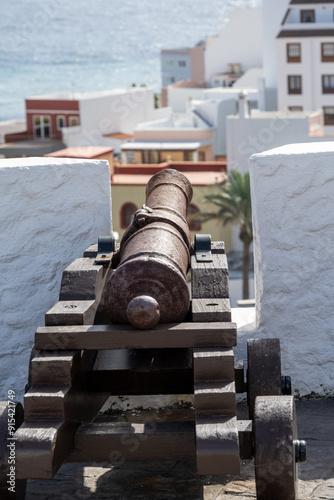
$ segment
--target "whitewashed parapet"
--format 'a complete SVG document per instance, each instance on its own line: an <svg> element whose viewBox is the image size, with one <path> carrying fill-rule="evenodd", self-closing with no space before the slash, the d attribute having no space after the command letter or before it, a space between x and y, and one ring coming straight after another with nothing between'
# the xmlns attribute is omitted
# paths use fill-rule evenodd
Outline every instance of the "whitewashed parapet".
<svg viewBox="0 0 334 500"><path fill-rule="evenodd" d="M29 358L36 328L44 324L44 315L58 300L62 271L75 259L81 256L86 248L97 241L99 234L111 234L111 206L110 171L108 162L104 160L96 161L41 158L22 158L16 159L0 160L0 219L1 235L0 258L0 399L6 399L8 389L15 390L21 400L27 378Z"/></svg>
<svg viewBox="0 0 334 500"><path fill-rule="evenodd" d="M253 214L256 303L256 325L263 336L279 337L281 341L283 368L285 375L292 375L294 392L304 395L312 393L323 394L334 394L334 191L334 142L321 143L289 145L251 156L250 163Z"/></svg>

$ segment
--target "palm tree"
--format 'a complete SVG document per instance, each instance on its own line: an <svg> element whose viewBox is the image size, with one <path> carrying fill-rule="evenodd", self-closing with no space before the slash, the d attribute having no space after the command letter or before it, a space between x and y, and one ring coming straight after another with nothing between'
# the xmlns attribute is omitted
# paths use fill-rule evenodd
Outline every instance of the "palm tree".
<svg viewBox="0 0 334 500"><path fill-rule="evenodd" d="M250 256L250 247L253 239L252 222L251 197L250 190L250 178L249 173L242 174L235 170L231 170L227 179L224 183L215 184L216 192L205 196L204 201L217 207L216 211L201 214L202 220L217 219L222 221L224 225L231 223L237 226L240 230L239 237L243 244L243 299L249 299L249 278Z"/></svg>

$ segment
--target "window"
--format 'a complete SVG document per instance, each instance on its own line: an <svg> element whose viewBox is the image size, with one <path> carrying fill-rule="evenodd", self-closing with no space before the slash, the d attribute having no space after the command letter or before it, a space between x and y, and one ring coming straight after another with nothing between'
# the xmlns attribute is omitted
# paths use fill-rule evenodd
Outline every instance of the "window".
<svg viewBox="0 0 334 500"><path fill-rule="evenodd" d="M322 43L321 46L322 58L322 62L334 62L334 43Z"/></svg>
<svg viewBox="0 0 334 500"><path fill-rule="evenodd" d="M79 124L79 117L74 116L70 116L72 117L69 117L69 125L70 127L74 126L78 126Z"/></svg>
<svg viewBox="0 0 334 500"><path fill-rule="evenodd" d="M191 151L184 151L183 160L184 161L193 161L193 152Z"/></svg>
<svg viewBox="0 0 334 500"><path fill-rule="evenodd" d="M200 212L199 208L194 204L190 203L188 207L187 212L187 219L190 231L200 231L201 229L201 220L199 216Z"/></svg>
<svg viewBox="0 0 334 500"><path fill-rule="evenodd" d="M291 43L287 44L287 62L290 63L297 62L301 62L301 44L299 43Z"/></svg>
<svg viewBox="0 0 334 500"><path fill-rule="evenodd" d="M143 150L142 153L142 163L149 164L156 164L160 163L160 153L159 151L151 150Z"/></svg>
<svg viewBox="0 0 334 500"><path fill-rule="evenodd" d="M34 116L33 120L34 136L36 138L40 138L42 139L51 137L51 120L50 116L46 115L42 115L40 116Z"/></svg>
<svg viewBox="0 0 334 500"><path fill-rule="evenodd" d="M292 76L288 76L288 93L291 94L301 94L302 92L302 77L299 75L290 75Z"/></svg>
<svg viewBox="0 0 334 500"><path fill-rule="evenodd" d="M322 85L323 93L334 93L334 75L323 75L322 78Z"/></svg>
<svg viewBox="0 0 334 500"><path fill-rule="evenodd" d="M332 107L325 107L323 108L324 114L324 124L327 125L333 125L334 127L334 106Z"/></svg>
<svg viewBox="0 0 334 500"><path fill-rule="evenodd" d="M66 125L66 121L65 116L61 115L58 115L57 118L57 129L58 131L62 129Z"/></svg>
<svg viewBox="0 0 334 500"><path fill-rule="evenodd" d="M300 18L300 22L303 23L311 23L315 22L315 10L301 10Z"/></svg>
<svg viewBox="0 0 334 500"><path fill-rule="evenodd" d="M178 62L179 66L180 67L186 67L186 61L182 60L181 60Z"/></svg>
<svg viewBox="0 0 334 500"><path fill-rule="evenodd" d="M121 207L120 218L120 225L122 229L126 229L131 223L134 215L137 210L137 206L131 202L127 202Z"/></svg>
<svg viewBox="0 0 334 500"><path fill-rule="evenodd" d="M173 66L173 60L169 59L166 59L165 61L165 65L168 66Z"/></svg>
<svg viewBox="0 0 334 500"><path fill-rule="evenodd" d="M206 156L205 151L199 151L199 161L206 161Z"/></svg>
<svg viewBox="0 0 334 500"><path fill-rule="evenodd" d="M289 111L294 112L301 112L303 111L303 107L301 106L289 106Z"/></svg>

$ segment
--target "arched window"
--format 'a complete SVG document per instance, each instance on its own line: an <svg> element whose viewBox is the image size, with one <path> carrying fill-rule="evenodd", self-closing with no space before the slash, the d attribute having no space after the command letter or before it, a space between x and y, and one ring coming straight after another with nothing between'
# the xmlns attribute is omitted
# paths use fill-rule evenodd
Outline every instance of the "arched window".
<svg viewBox="0 0 334 500"><path fill-rule="evenodd" d="M194 204L190 203L188 207L187 214L187 219L190 231L200 231L201 229L201 219L195 215L200 213L200 212L199 208Z"/></svg>
<svg viewBox="0 0 334 500"><path fill-rule="evenodd" d="M134 215L137 210L137 206L134 203L128 202L121 207L120 216L120 226L122 229L126 229L131 223Z"/></svg>

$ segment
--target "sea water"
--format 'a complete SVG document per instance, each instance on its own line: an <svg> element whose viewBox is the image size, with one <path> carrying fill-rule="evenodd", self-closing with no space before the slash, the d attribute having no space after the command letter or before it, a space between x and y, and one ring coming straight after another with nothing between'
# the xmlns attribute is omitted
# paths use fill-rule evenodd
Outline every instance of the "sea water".
<svg viewBox="0 0 334 500"><path fill-rule="evenodd" d="M158 92L161 86L160 52L162 48L191 47L207 36L218 33L227 22L230 8L245 6L259 6L262 0L48 0L1 0L0 11L0 121L24 117L25 112L24 99L29 96L60 92L82 92L104 90L126 86L144 84L152 87Z"/></svg>

